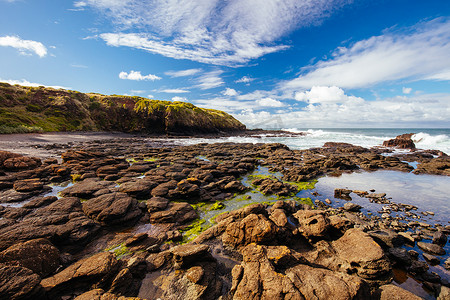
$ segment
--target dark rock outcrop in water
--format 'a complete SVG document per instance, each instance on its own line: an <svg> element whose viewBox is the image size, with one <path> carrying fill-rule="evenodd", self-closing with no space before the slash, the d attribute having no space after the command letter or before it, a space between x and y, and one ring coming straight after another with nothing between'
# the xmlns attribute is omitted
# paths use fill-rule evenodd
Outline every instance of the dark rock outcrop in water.
<svg viewBox="0 0 450 300"><path fill-rule="evenodd" d="M412 139L410 138L415 134L413 133L407 133L409 134L404 134L400 135L393 139L389 140L383 142L383 146L386 147L393 147L401 149L409 149L413 150L417 148L416 147Z"/></svg>
<svg viewBox="0 0 450 300"><path fill-rule="evenodd" d="M16 85L12 86L6 83L0 83L0 133L16 133L37 131L105 131L138 132L152 134L188 135L241 131L245 130L245 126L229 114L216 110L199 108L189 103L152 100L140 97L122 96L117 95L107 96L94 93L87 94L74 91L41 87L27 87Z"/></svg>

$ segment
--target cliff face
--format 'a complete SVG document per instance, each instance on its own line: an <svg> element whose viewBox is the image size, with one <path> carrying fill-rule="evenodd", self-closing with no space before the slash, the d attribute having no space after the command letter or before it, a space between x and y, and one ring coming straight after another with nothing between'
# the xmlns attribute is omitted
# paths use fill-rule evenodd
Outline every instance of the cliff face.
<svg viewBox="0 0 450 300"><path fill-rule="evenodd" d="M42 87L27 87L0 83L0 133L36 131L109 131L136 132L162 134L182 134L215 133L245 130L245 126L233 117L225 112L197 107L189 103L152 100L140 97L122 96L108 96L97 94L86 94L75 91L59 90Z"/></svg>

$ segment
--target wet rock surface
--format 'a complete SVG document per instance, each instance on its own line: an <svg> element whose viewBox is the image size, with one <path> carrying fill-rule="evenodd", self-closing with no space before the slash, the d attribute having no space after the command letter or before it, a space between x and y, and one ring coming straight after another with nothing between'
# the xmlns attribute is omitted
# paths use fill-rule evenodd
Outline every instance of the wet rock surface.
<svg viewBox="0 0 450 300"><path fill-rule="evenodd" d="M368 149L343 143L327 143L321 148L305 150L291 150L283 144L237 144L231 143L178 146L167 142L151 142L144 138L135 137L126 139L88 142L70 146L51 146L62 153L60 163L54 159L41 160L1 151L0 202L15 206L0 206L0 299L125 299L119 297L137 297L144 299L343 299L415 299L409 292L391 284L394 268L401 269L433 288L435 295L444 295L449 282L432 271L433 264L447 268L450 263L441 262L450 228L433 226L419 221L408 224L392 217L392 211L417 215L415 207L392 202L385 193L336 189L335 198L350 201L354 193L387 207L382 211L386 218L369 218L362 215L360 205L347 201L340 209L330 207L331 200L314 209L303 202L292 200L298 192L315 182L306 182L325 174L336 175L357 170L395 170L409 172L413 170L403 157L383 156L380 149ZM217 215L207 227L202 227L202 206L212 210L226 206L228 200L255 189L280 201L267 203L255 203ZM445 174L449 171L448 157L413 154L420 156L416 173ZM278 175L254 177L246 185L241 178L263 166ZM50 194L52 184L59 185L68 181L70 185L58 194ZM425 254L415 253L402 248L405 242L422 248ZM193 240L184 237L191 232L195 232Z"/></svg>

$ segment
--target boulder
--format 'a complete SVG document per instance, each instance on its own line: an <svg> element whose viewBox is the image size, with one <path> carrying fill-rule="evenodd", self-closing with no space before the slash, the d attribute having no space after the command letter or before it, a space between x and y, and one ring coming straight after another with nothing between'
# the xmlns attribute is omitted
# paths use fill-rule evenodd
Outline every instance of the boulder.
<svg viewBox="0 0 450 300"><path fill-rule="evenodd" d="M391 266L382 249L370 236L359 229L353 228L346 231L342 237L332 243L333 248L336 252L338 259L342 262L338 265L339 269L351 274L356 274L364 279L373 280L384 279L391 276Z"/></svg>
<svg viewBox="0 0 450 300"><path fill-rule="evenodd" d="M330 228L329 219L325 215L323 211L317 210L298 210L293 216L299 221L298 229L301 234L307 238L322 238L327 235Z"/></svg>
<svg viewBox="0 0 450 300"><path fill-rule="evenodd" d="M247 245L251 243L271 243L276 236L278 228L268 219L264 215L256 214L251 214L241 220L234 222L230 223L226 228L225 232L222 237L222 240L224 244L235 248Z"/></svg>
<svg viewBox="0 0 450 300"><path fill-rule="evenodd" d="M89 241L96 233L100 226L86 216L82 210L81 201L77 198L61 198L49 205L38 209L24 217L21 222L12 223L7 226L0 228L0 250L6 249L13 244L39 238L47 238L55 245L59 247L64 246L68 246L77 248L82 246Z"/></svg>
<svg viewBox="0 0 450 300"><path fill-rule="evenodd" d="M24 170L33 169L41 165L42 163L40 159L35 157L17 156L19 157L13 157L6 159L3 163L3 167L5 170L12 171L17 171Z"/></svg>
<svg viewBox="0 0 450 300"><path fill-rule="evenodd" d="M105 181L101 181L95 178L91 179L87 179L77 183L72 186L65 189L61 191L61 195L67 197L78 197L84 199L88 199L92 198L97 191L104 189L113 190L116 184L113 182Z"/></svg>
<svg viewBox="0 0 450 300"><path fill-rule="evenodd" d="M80 260L58 273L41 281L41 284L50 297L55 298L62 295L69 290L72 291L79 289L84 289L93 285L101 287L115 276L118 270L120 264L115 255L109 252L101 252L90 257Z"/></svg>
<svg viewBox="0 0 450 300"><path fill-rule="evenodd" d="M126 193L131 196L135 197L139 199L147 199L151 197L150 194L151 190L157 186L157 183L154 182L145 178L144 178L133 181L131 181L121 184L118 191Z"/></svg>
<svg viewBox="0 0 450 300"><path fill-rule="evenodd" d="M146 201L148 211L151 213L157 211L163 210L166 209L169 203L169 200L165 198L159 197L152 197L152 198Z"/></svg>
<svg viewBox="0 0 450 300"><path fill-rule="evenodd" d="M438 231L434 233L432 241L433 244L436 244L443 247L446 245L448 238L446 234L442 231Z"/></svg>
<svg viewBox="0 0 450 300"><path fill-rule="evenodd" d="M196 245L187 244L183 245L179 245L169 250L172 255L172 263L174 267L179 269L181 268L185 269L189 266L198 261L204 261L209 255L209 246L204 244Z"/></svg>
<svg viewBox="0 0 450 300"><path fill-rule="evenodd" d="M18 243L6 249L0 253L0 263L11 265L15 265L27 268L31 270L42 277L45 277L57 270L60 264L60 255L59 250L55 247L46 239L36 239L21 243Z"/></svg>
<svg viewBox="0 0 450 300"><path fill-rule="evenodd" d="M88 200L82 204L83 210L87 216L97 221L101 224L107 226L122 224L135 220L142 215L142 211L139 209L137 200L124 193L117 193L107 194Z"/></svg>
<svg viewBox="0 0 450 300"><path fill-rule="evenodd" d="M38 179L28 179L24 180L19 180L14 182L13 188L18 192L30 192L42 190L44 186L42 182Z"/></svg>
<svg viewBox="0 0 450 300"><path fill-rule="evenodd" d="M391 230L377 230L375 231L369 231L368 234L381 246L386 249L388 248L399 247L403 245L405 241L404 237Z"/></svg>
<svg viewBox="0 0 450 300"><path fill-rule="evenodd" d="M417 242L417 246L424 251L425 251L431 254L442 255L443 255L447 252L442 247L436 244L432 244L423 242Z"/></svg>
<svg viewBox="0 0 450 300"><path fill-rule="evenodd" d="M352 212L356 212L360 211L362 207L360 205L350 202L346 202L343 207L344 209L344 210Z"/></svg>
<svg viewBox="0 0 450 300"><path fill-rule="evenodd" d="M375 293L376 299L385 300L421 300L422 298L417 296L410 292L400 287L393 284L388 284L386 285L382 285Z"/></svg>
<svg viewBox="0 0 450 300"><path fill-rule="evenodd" d="M0 264L0 299L16 300L37 299L42 299L43 293L41 285L39 284L41 279L40 276L34 273L29 269L24 267L18 266L13 266L2 264Z"/></svg>
<svg viewBox="0 0 450 300"><path fill-rule="evenodd" d="M412 139L411 138L414 133L410 133L408 134L404 134L400 135L393 139L388 140L383 142L383 146L386 147L394 147L402 149L409 149L413 150L416 148L414 143Z"/></svg>
<svg viewBox="0 0 450 300"><path fill-rule="evenodd" d="M150 222L155 223L177 223L182 224L195 219L199 216L190 204L183 202L179 202L177 203L170 203L165 210L159 211L154 212L150 214Z"/></svg>

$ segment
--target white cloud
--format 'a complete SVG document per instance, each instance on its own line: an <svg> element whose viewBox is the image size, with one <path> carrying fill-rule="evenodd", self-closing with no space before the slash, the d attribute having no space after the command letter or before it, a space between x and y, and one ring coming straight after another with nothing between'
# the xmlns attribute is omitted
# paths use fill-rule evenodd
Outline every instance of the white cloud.
<svg viewBox="0 0 450 300"><path fill-rule="evenodd" d="M234 89L230 88L226 88L223 92L222 90L222 94L226 96L231 96L229 97L237 96L238 94L238 92Z"/></svg>
<svg viewBox="0 0 450 300"><path fill-rule="evenodd" d="M69 66L76 68L88 68L88 66L80 64L72 64Z"/></svg>
<svg viewBox="0 0 450 300"><path fill-rule="evenodd" d="M282 88L286 90L293 90L301 88L310 88L317 85L330 86L338 86L342 88L365 88L383 82L403 79L414 80L429 79L450 80L450 19L443 18L420 24L406 30L394 32L388 32L380 36L376 36L358 42L347 48L341 47L335 50L331 59L322 61L303 69L304 74L295 79L282 83Z"/></svg>
<svg viewBox="0 0 450 300"><path fill-rule="evenodd" d="M212 0L200 0L196 1L186 0L157 1L139 0L85 0L88 5L98 9L110 17L120 32L116 33L104 33L99 36L111 46L126 46L140 49L177 59L187 59L200 62L221 65L240 65L269 53L277 52L289 46L275 44L281 38L297 28L320 24L320 22L352 0L286 0L282 1L276 0L232 0L228 1Z"/></svg>
<svg viewBox="0 0 450 300"><path fill-rule="evenodd" d="M130 90L130 94L135 94L133 95L138 94L143 94L147 91L143 90Z"/></svg>
<svg viewBox="0 0 450 300"><path fill-rule="evenodd" d="M279 101L272 98L263 98L261 99L256 101L256 102L259 106L268 107L283 107L284 105L283 103Z"/></svg>
<svg viewBox="0 0 450 300"><path fill-rule="evenodd" d="M58 86L47 85L39 83L33 83L28 81L24 79L18 80L5 80L0 78L0 82L4 82L8 83L12 85L16 85L16 84L24 86L38 87L41 86L50 87L56 89L64 89L68 90L72 89L70 87Z"/></svg>
<svg viewBox="0 0 450 300"><path fill-rule="evenodd" d="M172 101L186 102L189 100L185 97L182 97L176 96L172 98Z"/></svg>
<svg viewBox="0 0 450 300"><path fill-rule="evenodd" d="M46 56L47 54L47 48L41 43L36 41L30 40L24 40L19 37L15 36L2 36L4 37L0 37L0 46L11 47L16 48L22 54L30 54L30 52L35 54L42 58Z"/></svg>
<svg viewBox="0 0 450 300"><path fill-rule="evenodd" d="M204 74L197 79L198 83L198 84L195 86L203 90L208 89L216 88L221 86L225 83L224 82L220 76L223 72L224 71L219 70L213 71Z"/></svg>
<svg viewBox="0 0 450 300"><path fill-rule="evenodd" d="M129 80L137 80L135 81L149 80L153 81L162 79L161 78L161 77L151 74L146 75L142 75L140 71L133 71L133 70L128 73L123 71L119 73L119 77L120 79Z"/></svg>
<svg viewBox="0 0 450 300"><path fill-rule="evenodd" d="M235 83L248 83L255 80L255 79L250 77L244 76L243 77L235 81Z"/></svg>
<svg viewBox="0 0 450 300"><path fill-rule="evenodd" d="M147 98L153 99L154 97L155 96L150 94L146 96L148 97Z"/></svg>
<svg viewBox="0 0 450 300"><path fill-rule="evenodd" d="M239 95L237 97L238 100L257 100L263 98L270 97L274 97L273 92L269 91L261 90L256 90L250 93Z"/></svg>
<svg viewBox="0 0 450 300"><path fill-rule="evenodd" d="M187 93L191 92L189 90L181 89L163 89L165 90L161 90L160 92L169 93Z"/></svg>
<svg viewBox="0 0 450 300"><path fill-rule="evenodd" d="M309 103L341 103L349 101L363 101L363 99L358 97L346 95L342 89L335 86L330 87L324 86L313 86L309 91L301 92L295 92L295 98L297 101L301 101Z"/></svg>
<svg viewBox="0 0 450 300"><path fill-rule="evenodd" d="M404 87L403 86L402 91L404 94L410 94L412 90L412 88Z"/></svg>
<svg viewBox="0 0 450 300"><path fill-rule="evenodd" d="M403 96L399 96L376 101L367 101L363 100L358 102L350 101L343 103L329 103L311 104L299 110L281 114L266 112L244 111L233 115L250 127L274 127L268 121L279 120L282 124L281 128L318 127L392 127L405 126L416 127L421 126L425 127L450 126L450 121L448 117L450 114L450 94L423 94L425 95Z"/></svg>
<svg viewBox="0 0 450 300"><path fill-rule="evenodd" d="M191 76L196 74L202 71L203 70L199 68L197 69L190 69L175 71L169 71L165 72L165 76L166 75L173 77L182 77Z"/></svg>

